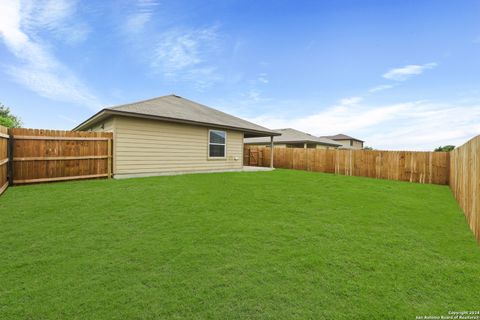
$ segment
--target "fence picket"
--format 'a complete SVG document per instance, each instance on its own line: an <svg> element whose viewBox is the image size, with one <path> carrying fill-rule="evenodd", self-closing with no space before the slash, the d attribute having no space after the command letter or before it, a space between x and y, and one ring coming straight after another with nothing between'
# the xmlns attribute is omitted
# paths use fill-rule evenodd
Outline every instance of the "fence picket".
<svg viewBox="0 0 480 320"><path fill-rule="evenodd" d="M335 150L292 148L274 148L274 167L300 170L315 171L345 175L397 180L422 183L448 184L449 174L449 153L443 152L426 152L392 151L348 150ZM269 167L269 160L270 148L245 145L245 154L251 154L253 149L260 160L254 163L251 156L245 165Z"/></svg>
<svg viewBox="0 0 480 320"><path fill-rule="evenodd" d="M55 130L13 128L8 131L13 144L12 152L15 156L12 160L13 167L12 174L13 184L19 184L71 180L111 176L112 160L111 150L113 134L109 132L78 132Z"/></svg>
<svg viewBox="0 0 480 320"><path fill-rule="evenodd" d="M451 152L450 161L449 184L453 194L463 211L470 226L477 239L480 243L480 136L477 136Z"/></svg>

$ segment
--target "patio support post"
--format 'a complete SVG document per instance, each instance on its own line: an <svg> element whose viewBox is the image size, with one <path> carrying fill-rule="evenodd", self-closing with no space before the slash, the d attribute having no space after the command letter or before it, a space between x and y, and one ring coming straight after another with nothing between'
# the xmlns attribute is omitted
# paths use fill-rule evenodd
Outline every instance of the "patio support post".
<svg viewBox="0 0 480 320"><path fill-rule="evenodd" d="M273 168L274 152L274 144L273 140L274 138L272 135L270 138L270 148L271 152L270 157L270 167Z"/></svg>

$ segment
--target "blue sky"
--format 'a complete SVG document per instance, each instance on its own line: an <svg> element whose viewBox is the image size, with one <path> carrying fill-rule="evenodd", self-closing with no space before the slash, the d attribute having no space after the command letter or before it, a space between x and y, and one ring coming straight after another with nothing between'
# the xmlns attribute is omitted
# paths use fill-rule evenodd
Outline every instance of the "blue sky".
<svg viewBox="0 0 480 320"><path fill-rule="evenodd" d="M53 0L19 1L1 0L0 7L0 100L22 118L26 127L70 129L103 107L174 93L271 128L291 127L317 135L344 133L366 140L366 144L380 149L429 150L438 145L459 144L480 133L480 1L236 1L163 1L157 0L119 1L95 1Z"/></svg>

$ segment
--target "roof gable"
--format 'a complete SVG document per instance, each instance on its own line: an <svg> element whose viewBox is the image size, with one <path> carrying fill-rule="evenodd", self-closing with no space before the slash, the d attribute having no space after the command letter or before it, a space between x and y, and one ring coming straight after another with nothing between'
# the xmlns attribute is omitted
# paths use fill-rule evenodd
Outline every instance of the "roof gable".
<svg viewBox="0 0 480 320"><path fill-rule="evenodd" d="M274 143L313 143L325 145L336 146L340 146L341 144L337 142L327 138L321 137L317 137L307 133L297 130L290 128L286 128L282 129L276 129L276 131L282 135L274 137ZM270 138L249 138L245 139L245 144L259 143L265 143L270 142Z"/></svg>
<svg viewBox="0 0 480 320"><path fill-rule="evenodd" d="M334 140L353 140L363 142L365 141L343 134L336 134L338 135L328 136L324 136L324 138L326 138Z"/></svg>

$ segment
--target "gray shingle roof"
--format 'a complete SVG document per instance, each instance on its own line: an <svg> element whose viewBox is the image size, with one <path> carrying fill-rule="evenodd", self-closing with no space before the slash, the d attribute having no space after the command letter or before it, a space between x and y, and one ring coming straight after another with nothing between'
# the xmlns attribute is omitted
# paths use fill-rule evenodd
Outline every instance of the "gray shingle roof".
<svg viewBox="0 0 480 320"><path fill-rule="evenodd" d="M303 132L290 128L283 129L274 129L282 135L274 137L274 143L314 143L323 145L334 146L340 146L341 144L330 139L321 137L317 137L307 133ZM251 144L270 143L270 138L266 137L259 138L247 138L243 140L247 144Z"/></svg>
<svg viewBox="0 0 480 320"><path fill-rule="evenodd" d="M106 108L101 111L107 114L116 114L136 116L146 116L166 121L181 122L225 128L237 129L245 132L247 136L277 135L278 133L269 129L209 107L175 95L169 95L147 100ZM75 128L74 130L80 130L93 120L98 115L98 113Z"/></svg>
<svg viewBox="0 0 480 320"><path fill-rule="evenodd" d="M338 135L328 136L323 136L323 138L326 138L334 140L354 140L358 141L363 142L365 141L343 134L336 134Z"/></svg>

